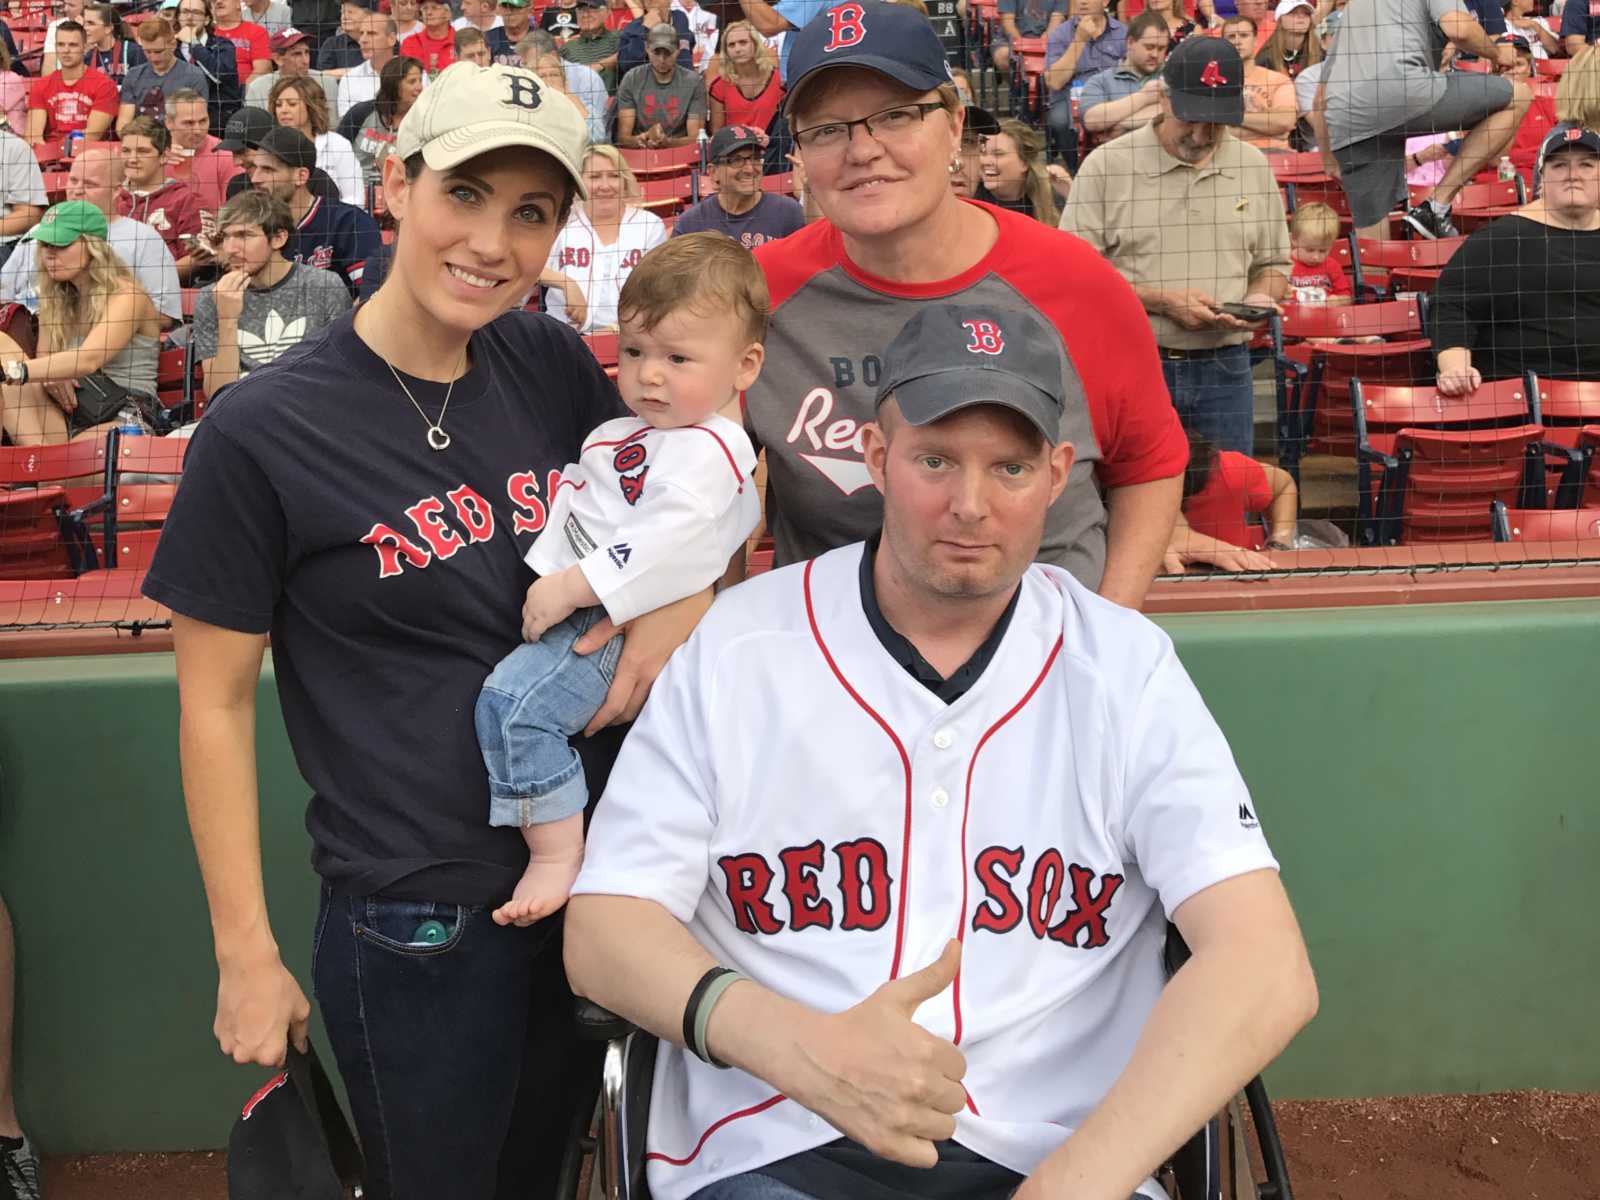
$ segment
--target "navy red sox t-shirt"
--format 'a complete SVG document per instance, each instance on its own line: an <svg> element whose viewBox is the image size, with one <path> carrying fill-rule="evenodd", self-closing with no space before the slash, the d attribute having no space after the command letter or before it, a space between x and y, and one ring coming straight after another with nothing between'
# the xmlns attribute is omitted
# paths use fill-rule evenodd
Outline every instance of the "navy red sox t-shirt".
<svg viewBox="0 0 1600 1200"><path fill-rule="evenodd" d="M346 315L220 394L194 433L181 485L144 587L146 595L197 621L249 633L269 632L283 715L300 771L313 791L307 815L315 870L337 890L461 904L498 903L508 897L528 858L518 830L488 826L488 783L474 728L475 699L490 670L520 642L520 606L533 575L522 560L542 527L562 467L578 459L584 435L624 411L613 386L574 332L548 316L507 314L472 337L472 369L456 383L443 424L452 442L443 452L429 449L426 424ZM430 417L439 413L445 386L407 378L407 384ZM576 739L594 785L600 782L595 742Z"/></svg>
<svg viewBox="0 0 1600 1200"><path fill-rule="evenodd" d="M767 193L763 195L753 208L739 215L730 214L714 195L680 213L673 227L672 236L708 231L722 233L749 249L783 238L804 228L806 222L803 207L791 197Z"/></svg>

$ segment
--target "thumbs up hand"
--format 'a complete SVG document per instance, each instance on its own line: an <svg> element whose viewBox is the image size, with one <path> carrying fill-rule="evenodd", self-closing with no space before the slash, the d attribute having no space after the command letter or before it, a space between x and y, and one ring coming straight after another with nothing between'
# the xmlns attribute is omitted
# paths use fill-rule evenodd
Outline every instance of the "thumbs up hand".
<svg viewBox="0 0 1600 1200"><path fill-rule="evenodd" d="M917 1026L911 1018L920 1005L946 991L954 981L960 965L961 943L951 940L937 960L921 970L884 984L853 1008L819 1019L813 1035L801 1046L806 1065L797 1084L788 1088L789 1097L827 1121L830 1125L882 1157L914 1166L931 1167L938 1161L934 1142L950 1138L956 1129L954 1116L967 1102L961 1081L966 1069L965 1057L955 1045Z"/></svg>

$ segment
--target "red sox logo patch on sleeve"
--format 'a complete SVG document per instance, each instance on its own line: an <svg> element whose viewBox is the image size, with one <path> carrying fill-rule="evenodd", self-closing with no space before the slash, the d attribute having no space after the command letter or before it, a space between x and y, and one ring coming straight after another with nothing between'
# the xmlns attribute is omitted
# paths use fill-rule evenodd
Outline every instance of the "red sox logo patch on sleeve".
<svg viewBox="0 0 1600 1200"><path fill-rule="evenodd" d="M864 9L857 3L845 3L829 11L830 29L830 39L823 51L828 53L858 45L865 38Z"/></svg>
<svg viewBox="0 0 1600 1200"><path fill-rule="evenodd" d="M630 439L619 445L613 456L612 465L619 475L619 487L624 498L630 506L636 505L642 495L649 469L647 462L647 450L642 442Z"/></svg>
<svg viewBox="0 0 1600 1200"><path fill-rule="evenodd" d="M962 323L973 339L966 347L969 353L992 355L1000 355L1004 348L1004 338L1002 330L994 322L986 320L969 320Z"/></svg>

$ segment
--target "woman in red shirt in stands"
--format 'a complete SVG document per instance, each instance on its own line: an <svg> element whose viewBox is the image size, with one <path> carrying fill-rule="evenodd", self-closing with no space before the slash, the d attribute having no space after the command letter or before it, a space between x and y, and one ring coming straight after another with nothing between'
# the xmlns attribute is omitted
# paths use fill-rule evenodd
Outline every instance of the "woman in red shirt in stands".
<svg viewBox="0 0 1600 1200"><path fill-rule="evenodd" d="M720 74L709 83L710 130L713 134L727 124L744 125L768 131L785 95L771 51L748 21L737 21L724 32L721 45Z"/></svg>
<svg viewBox="0 0 1600 1200"><path fill-rule="evenodd" d="M768 456L767 519L780 566L871 536L881 527L882 505L862 458L860 427L875 419L882 351L925 301L985 306L997 316L973 331L975 353L1004 337L1005 314L1030 307L1057 333L1064 395L1062 434L1078 451L1067 488L1047 517L1039 559L1065 568L1115 602L1137 607L1159 565L1180 500L1187 445L1165 390L1149 321L1128 282L1082 241L1017 213L956 196L949 185L952 163L959 162L965 112L934 29L917 10L876 0L853 0L821 14L792 37L787 117L811 197L825 219L755 251L767 277L773 310L767 341L768 368L744 397L746 427Z"/></svg>
<svg viewBox="0 0 1600 1200"><path fill-rule="evenodd" d="M1294 549L1298 528L1298 493L1293 479L1286 471L1233 451L1219 451L1210 441L1189 431L1190 463L1185 475L1183 506L1171 537L1162 568L1165 574L1183 574L1187 565L1201 563L1229 571L1272 570L1273 562L1262 549ZM1265 516L1265 528L1250 518Z"/></svg>

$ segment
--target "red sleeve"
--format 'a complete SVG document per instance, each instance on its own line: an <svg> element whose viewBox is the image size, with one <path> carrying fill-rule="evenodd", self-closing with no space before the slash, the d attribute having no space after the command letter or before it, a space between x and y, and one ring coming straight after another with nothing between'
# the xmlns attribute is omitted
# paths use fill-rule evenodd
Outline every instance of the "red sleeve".
<svg viewBox="0 0 1600 1200"><path fill-rule="evenodd" d="M35 81L29 89L29 108L34 109L45 108L59 86L59 76L53 73Z"/></svg>
<svg viewBox="0 0 1600 1200"><path fill-rule="evenodd" d="M1016 213L989 208L1000 225L1000 243L1005 249L1001 274L1060 333L1083 386L1101 456L1097 475L1106 488L1129 486L1182 475L1188 460L1187 440L1167 390L1150 322L1131 285L1083 240Z"/></svg>
<svg viewBox="0 0 1600 1200"><path fill-rule="evenodd" d="M241 28L249 39L251 56L250 73L254 71L254 61L263 60L271 61L269 38L264 27L254 23L246 22ZM249 74L241 68L241 80L249 79Z"/></svg>
<svg viewBox="0 0 1600 1200"><path fill-rule="evenodd" d="M1342 263L1331 255L1324 261L1330 280L1330 294L1334 296L1349 296L1353 295L1351 285Z"/></svg>
<svg viewBox="0 0 1600 1200"><path fill-rule="evenodd" d="M724 103L723 96L726 86L725 77L719 75L719 77L711 82L707 89L709 98L715 100L720 103Z"/></svg>
<svg viewBox="0 0 1600 1200"><path fill-rule="evenodd" d="M1264 512L1269 509L1273 498L1272 488L1264 466L1256 460L1241 453L1230 451L1220 451L1218 461L1218 469L1226 475L1232 491L1244 498L1245 512Z"/></svg>
<svg viewBox="0 0 1600 1200"><path fill-rule="evenodd" d="M834 227L825 218L812 222L796 233L754 248L752 252L764 273L769 291L770 307L774 312L813 277L838 263L839 258L833 246Z"/></svg>
<svg viewBox="0 0 1600 1200"><path fill-rule="evenodd" d="M88 68L82 81L85 91L90 94L92 111L116 115L119 107L119 95L117 87L106 74L96 69Z"/></svg>

